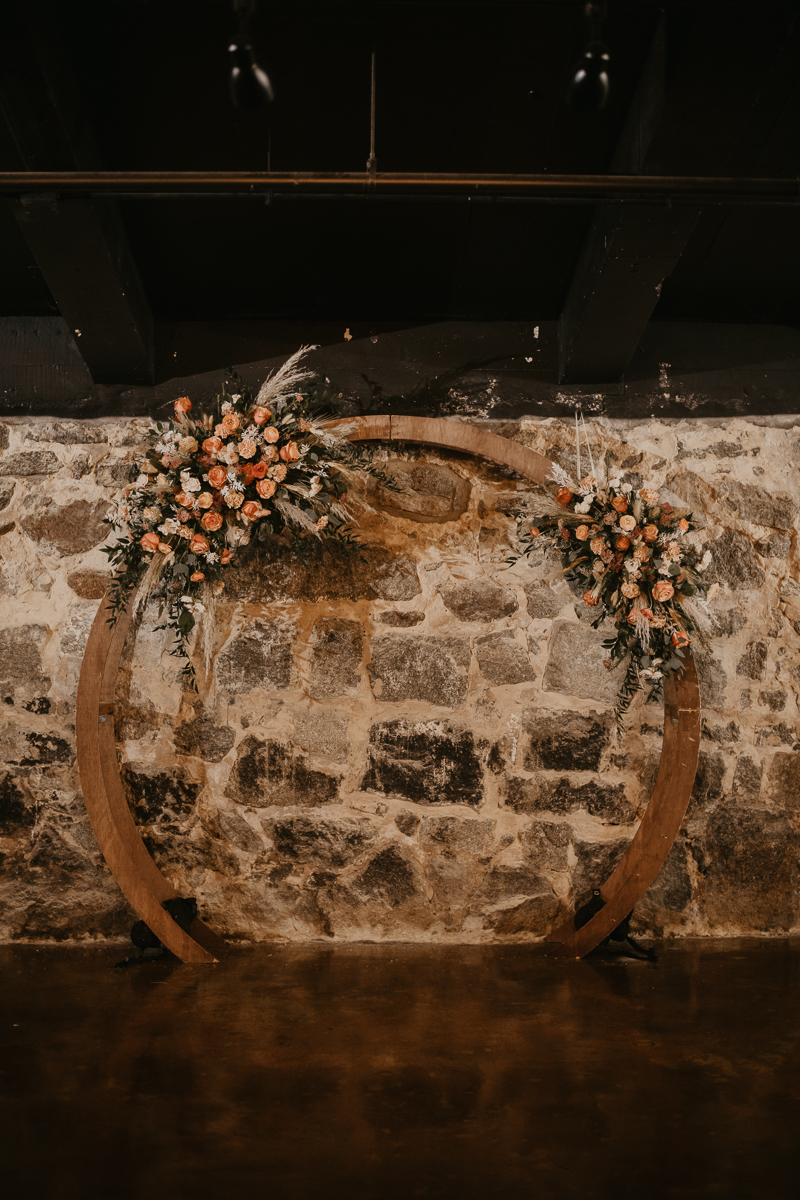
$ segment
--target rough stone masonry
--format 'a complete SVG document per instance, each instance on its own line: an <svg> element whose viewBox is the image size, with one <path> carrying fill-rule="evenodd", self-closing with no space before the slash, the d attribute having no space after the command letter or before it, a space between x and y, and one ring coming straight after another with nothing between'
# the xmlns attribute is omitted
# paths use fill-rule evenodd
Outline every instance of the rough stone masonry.
<svg viewBox="0 0 800 1200"><path fill-rule="evenodd" d="M494 941L537 939L607 876L634 834L653 787L661 747L662 711L637 701L628 737L616 743L610 713L619 679L602 668L601 639L551 557L507 566L515 529L509 514L523 502L530 485L504 469L455 454L397 445L381 448L404 490L399 495L371 487L350 494L363 548L347 557L321 546L304 562L292 553L242 555L214 609L214 665L208 676L198 652L199 693L183 689L155 611L145 611L124 654L116 700L119 758L135 819L156 861L182 894L197 896L203 917L229 939ZM799 417L751 421L594 421L589 428L596 461L607 451L637 480L666 490L701 516L697 539L715 555L711 576L720 582L717 636L698 652L705 724L696 787L681 834L655 884L637 910L639 926L661 935L781 934L800 929L800 750ZM74 732L75 697L84 643L107 581L105 513L129 479L146 421L63 421L17 418L0 423L0 938L75 939L125 935L133 918L99 852L80 795ZM572 467L575 447L568 423L551 419L487 424Z"/></svg>

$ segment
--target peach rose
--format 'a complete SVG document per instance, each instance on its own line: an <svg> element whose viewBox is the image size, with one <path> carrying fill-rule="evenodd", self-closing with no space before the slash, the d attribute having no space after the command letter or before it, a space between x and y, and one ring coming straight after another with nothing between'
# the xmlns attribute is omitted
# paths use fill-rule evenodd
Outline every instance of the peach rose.
<svg viewBox="0 0 800 1200"><path fill-rule="evenodd" d="M222 467L217 466L210 469L208 476L208 480L212 487L218 489L222 487L226 480L227 474L226 470Z"/></svg>
<svg viewBox="0 0 800 1200"><path fill-rule="evenodd" d="M214 433L217 438L223 439L227 437L229 432L222 423L218 423L214 428Z"/></svg>
<svg viewBox="0 0 800 1200"><path fill-rule="evenodd" d="M217 435L204 440L202 444L202 449L208 454L213 454L219 452L223 446L222 440Z"/></svg>
<svg viewBox="0 0 800 1200"><path fill-rule="evenodd" d="M244 503L241 510L244 516L251 520L255 520L261 511L261 506L255 501L251 500Z"/></svg>
<svg viewBox="0 0 800 1200"><path fill-rule="evenodd" d="M223 521L222 515L218 512L212 510L204 513L201 522L202 527L208 531L215 531L222 527Z"/></svg>
<svg viewBox="0 0 800 1200"><path fill-rule="evenodd" d="M230 549L226 548L221 552L220 561L223 565L227 565L231 561L232 553Z"/></svg>
<svg viewBox="0 0 800 1200"><path fill-rule="evenodd" d="M240 421L239 415L233 412L224 414L221 423L227 432L232 433L239 429Z"/></svg>
<svg viewBox="0 0 800 1200"><path fill-rule="evenodd" d="M181 397L174 402L174 411L179 417L192 409L192 401L187 397Z"/></svg>
<svg viewBox="0 0 800 1200"><path fill-rule="evenodd" d="M242 506L244 499L243 493L232 489L226 489L223 495L225 503L228 508L238 509Z"/></svg>
<svg viewBox="0 0 800 1200"><path fill-rule="evenodd" d="M664 603L674 595L674 588L672 584L666 580L660 580L653 586L653 596L659 603Z"/></svg>
<svg viewBox="0 0 800 1200"><path fill-rule="evenodd" d="M686 533L689 529L689 522L683 517L678 523L677 527L680 531Z"/></svg>
<svg viewBox="0 0 800 1200"><path fill-rule="evenodd" d="M645 546L638 546L634 551L633 556L636 561L641 562L645 562L650 557L651 551Z"/></svg>
<svg viewBox="0 0 800 1200"><path fill-rule="evenodd" d="M144 534L140 540L140 543L147 553L154 553L158 548L160 540L157 534L153 532L149 532Z"/></svg>
<svg viewBox="0 0 800 1200"><path fill-rule="evenodd" d="M648 488L644 488L640 490L639 496L649 505L653 505L657 503L659 498L659 494L656 490Z"/></svg>
<svg viewBox="0 0 800 1200"><path fill-rule="evenodd" d="M263 448L262 455L263 460L268 463L276 462L279 456L279 451L275 445L268 445Z"/></svg>
<svg viewBox="0 0 800 1200"><path fill-rule="evenodd" d="M615 496L611 502L612 506L617 513L626 513L628 506L627 499L623 496Z"/></svg>
<svg viewBox="0 0 800 1200"><path fill-rule="evenodd" d="M591 539L590 548L594 554L602 554L603 550L606 549L606 543L604 538L600 537Z"/></svg>
<svg viewBox="0 0 800 1200"><path fill-rule="evenodd" d="M628 514L620 517L619 524L622 529L626 532L632 532L636 526L635 518L632 515Z"/></svg>
<svg viewBox="0 0 800 1200"><path fill-rule="evenodd" d="M256 484L256 491L262 498L267 499L274 495L277 488L277 484L273 480L263 479Z"/></svg>
<svg viewBox="0 0 800 1200"><path fill-rule="evenodd" d="M192 508L194 505L194 499L192 495L182 490L176 494L174 498L177 505L187 508Z"/></svg>
<svg viewBox="0 0 800 1200"><path fill-rule="evenodd" d="M281 448L279 452L280 458L285 462L295 462L299 460L300 456L300 451L296 442L290 441Z"/></svg>
<svg viewBox="0 0 800 1200"><path fill-rule="evenodd" d="M272 414L271 410L261 407L257 407L253 413L253 420L255 424L260 425L264 424L271 418Z"/></svg>
<svg viewBox="0 0 800 1200"><path fill-rule="evenodd" d="M623 595L624 596L629 599L633 599L640 594L639 586L633 582L629 581L622 584L621 590Z"/></svg>
<svg viewBox="0 0 800 1200"><path fill-rule="evenodd" d="M202 582L205 578L204 572L197 571L192 573L190 577L190 582Z"/></svg>
<svg viewBox="0 0 800 1200"><path fill-rule="evenodd" d="M556 498L557 502L565 506L569 504L574 499L574 495L567 487L561 487L557 493Z"/></svg>
<svg viewBox="0 0 800 1200"><path fill-rule="evenodd" d="M594 596L591 591L588 591L584 594L583 599L584 603L588 606L596 606L598 603L598 598Z"/></svg>
<svg viewBox="0 0 800 1200"><path fill-rule="evenodd" d="M580 525L575 531L575 535L577 539L583 541L587 540L589 533L589 528L585 525Z"/></svg>
<svg viewBox="0 0 800 1200"><path fill-rule="evenodd" d="M643 537L646 542L651 542L656 540L659 534L658 528L653 524L648 524L643 529Z"/></svg>
<svg viewBox="0 0 800 1200"><path fill-rule="evenodd" d="M616 537L614 544L617 551L623 551L629 548L631 544L629 538L624 535L620 535Z"/></svg>
<svg viewBox="0 0 800 1200"><path fill-rule="evenodd" d="M271 467L268 473L270 477L278 482L282 482L286 477L288 468L285 464L278 462L275 466Z"/></svg>
<svg viewBox="0 0 800 1200"><path fill-rule="evenodd" d="M256 479L262 479L267 475L268 466L266 462L259 462L252 467L252 476Z"/></svg>
<svg viewBox="0 0 800 1200"><path fill-rule="evenodd" d="M200 534L195 534L190 544L190 550L196 554L206 554L209 550L209 544L206 538Z"/></svg>
<svg viewBox="0 0 800 1200"><path fill-rule="evenodd" d="M279 440L280 436L278 429L273 426L266 429L263 435L266 442L270 443L274 443Z"/></svg>
<svg viewBox="0 0 800 1200"><path fill-rule="evenodd" d="M250 439L243 439L239 444L238 451L240 458L248 459L254 456L257 450L256 443Z"/></svg>
<svg viewBox="0 0 800 1200"><path fill-rule="evenodd" d="M197 507L204 510L211 508L213 501L213 497L210 492L202 491L196 498L196 503Z"/></svg>

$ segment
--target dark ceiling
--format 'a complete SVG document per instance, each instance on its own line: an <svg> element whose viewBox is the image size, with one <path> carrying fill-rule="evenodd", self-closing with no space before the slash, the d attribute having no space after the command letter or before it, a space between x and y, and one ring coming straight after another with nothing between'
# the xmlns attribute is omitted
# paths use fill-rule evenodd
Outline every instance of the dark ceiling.
<svg viewBox="0 0 800 1200"><path fill-rule="evenodd" d="M377 53L377 155L379 171L595 174L611 170L649 175L800 176L800 11L796 3L723 3L608 0L604 35L611 53L611 97L603 112L589 116L572 113L565 104L569 75L587 39L583 5L572 0L488 3L261 0L253 25L253 46L274 84L276 100L267 112L242 113L229 100L227 46L235 28L230 0L70 0L69 5L9 0L0 9L4 46L0 60L0 171L69 168L364 171L369 148L370 52ZM333 321L366 330L442 320L557 320L564 311L598 211L588 204L484 197L323 197L274 195L268 204L262 198L185 197L117 199L116 208L156 331L170 323L244 320ZM797 206L716 206L694 215L665 259L649 319L793 323L800 319L800 226ZM62 313L73 323L34 238L27 237L16 200L0 200L0 316L35 316ZM620 144L660 29L663 97L636 165L620 163ZM63 120L57 130L40 94L42 74L62 79L49 98ZM80 256L65 225L62 249Z"/></svg>

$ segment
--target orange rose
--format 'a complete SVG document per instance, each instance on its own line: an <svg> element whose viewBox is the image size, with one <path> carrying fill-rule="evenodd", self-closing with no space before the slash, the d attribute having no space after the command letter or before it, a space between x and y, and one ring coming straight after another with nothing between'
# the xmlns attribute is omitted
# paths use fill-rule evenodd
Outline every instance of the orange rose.
<svg viewBox="0 0 800 1200"><path fill-rule="evenodd" d="M627 511L628 505L627 501L624 496L617 496L612 501L612 507L619 513L624 513Z"/></svg>
<svg viewBox="0 0 800 1200"><path fill-rule="evenodd" d="M192 401L187 397L181 397L174 402L174 411L179 417L192 409Z"/></svg>
<svg viewBox="0 0 800 1200"><path fill-rule="evenodd" d="M252 466L252 477L256 479L262 479L267 475L268 466L266 462L260 462Z"/></svg>
<svg viewBox="0 0 800 1200"><path fill-rule="evenodd" d="M198 494L196 498L196 503L197 507L204 510L211 508L213 501L213 497L211 493L205 491Z"/></svg>
<svg viewBox="0 0 800 1200"><path fill-rule="evenodd" d="M158 548L160 539L156 533L152 532L149 532L144 534L140 540L140 543L147 553L154 553Z"/></svg>
<svg viewBox="0 0 800 1200"><path fill-rule="evenodd" d="M192 539L190 545L190 550L196 554L206 554L209 550L209 544L206 538L200 534L195 534Z"/></svg>
<svg viewBox="0 0 800 1200"><path fill-rule="evenodd" d="M215 531L222 527L223 521L222 515L218 512L212 510L204 513L201 519L201 524L203 528L209 531Z"/></svg>
<svg viewBox="0 0 800 1200"><path fill-rule="evenodd" d="M271 418L272 414L271 410L261 407L257 407L253 413L253 420L255 424L260 425L264 424Z"/></svg>
<svg viewBox="0 0 800 1200"><path fill-rule="evenodd" d="M685 632L681 631L675 631L672 635L671 640L672 644L677 647L689 646L691 640Z"/></svg>
<svg viewBox="0 0 800 1200"><path fill-rule="evenodd" d="M643 537L646 542L651 542L656 540L659 534L658 528L653 524L647 524L643 530Z"/></svg>
<svg viewBox="0 0 800 1200"><path fill-rule="evenodd" d="M210 469L208 476L208 480L212 487L219 489L225 484L227 476L227 471L222 467L217 466Z"/></svg>
<svg viewBox="0 0 800 1200"><path fill-rule="evenodd" d="M251 500L244 503L241 510L246 517L251 520L256 519L261 511L261 506L255 501Z"/></svg>
<svg viewBox="0 0 800 1200"><path fill-rule="evenodd" d="M589 533L589 528L585 525L581 525L576 529L575 534L577 539L582 541L588 539Z"/></svg>
<svg viewBox="0 0 800 1200"><path fill-rule="evenodd" d="M192 573L190 577L190 582L200 582L204 580L205 576L203 572L197 571Z"/></svg>
<svg viewBox="0 0 800 1200"><path fill-rule="evenodd" d="M683 517L678 523L677 527L680 531L686 533L689 529L689 522Z"/></svg>
<svg viewBox="0 0 800 1200"><path fill-rule="evenodd" d="M279 431L273 426L266 429L263 435L266 442L270 443L274 443L278 441L280 436Z"/></svg>
<svg viewBox="0 0 800 1200"><path fill-rule="evenodd" d="M530 535L535 538L541 536L539 527L532 527L529 531Z"/></svg>
<svg viewBox="0 0 800 1200"><path fill-rule="evenodd" d="M557 493L556 498L557 502L566 506L574 499L574 495L567 487L561 487Z"/></svg>
<svg viewBox="0 0 800 1200"><path fill-rule="evenodd" d="M631 544L629 539L626 535L621 535L616 538L614 543L615 547L618 551L623 551L629 548Z"/></svg>
<svg viewBox="0 0 800 1200"><path fill-rule="evenodd" d="M194 499L192 495L184 491L181 491L174 496L176 504L177 504L188 509L194 507Z"/></svg>
<svg viewBox="0 0 800 1200"><path fill-rule="evenodd" d="M238 452L241 458L247 459L251 458L255 455L257 448L256 443L250 439L243 439L239 445Z"/></svg>
<svg viewBox="0 0 800 1200"><path fill-rule="evenodd" d="M281 448L279 452L281 459L285 462L294 462L300 459L300 451L296 442L290 441Z"/></svg>
<svg viewBox="0 0 800 1200"><path fill-rule="evenodd" d="M277 488L277 484L273 480L263 479L256 484L256 491L262 498L267 499L274 495Z"/></svg>
<svg viewBox="0 0 800 1200"><path fill-rule="evenodd" d="M226 548L221 552L220 561L223 565L227 565L231 561L232 553L230 549Z"/></svg>
<svg viewBox="0 0 800 1200"><path fill-rule="evenodd" d="M238 414L229 411L222 419L221 423L225 430L230 433L234 432L239 428L240 420Z"/></svg>
<svg viewBox="0 0 800 1200"><path fill-rule="evenodd" d="M594 596L592 592L589 591L584 594L583 599L584 603L588 606L596 606L598 603L598 598Z"/></svg>
<svg viewBox="0 0 800 1200"><path fill-rule="evenodd" d="M204 440L202 444L202 448L206 453L211 454L217 453L221 450L223 445L222 440L218 437L214 436Z"/></svg>
<svg viewBox="0 0 800 1200"><path fill-rule="evenodd" d="M240 477L245 486L249 486L255 477L254 472L254 466L251 464L247 464L242 468L240 468Z"/></svg>
<svg viewBox="0 0 800 1200"><path fill-rule="evenodd" d="M659 603L664 603L674 595L674 588L672 584L666 580L660 580L653 586L653 596Z"/></svg>

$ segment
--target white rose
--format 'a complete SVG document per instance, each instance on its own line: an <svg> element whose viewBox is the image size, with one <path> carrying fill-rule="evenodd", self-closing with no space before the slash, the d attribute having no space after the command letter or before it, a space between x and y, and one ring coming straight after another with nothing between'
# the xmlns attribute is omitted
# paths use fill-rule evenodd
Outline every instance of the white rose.
<svg viewBox="0 0 800 1200"><path fill-rule="evenodd" d="M194 453L198 448L198 442L193 436L187 436L181 438L178 444L178 448L181 453Z"/></svg>
<svg viewBox="0 0 800 1200"><path fill-rule="evenodd" d="M183 490L187 492L198 492L202 490L202 486L199 480L193 476L183 482Z"/></svg>

